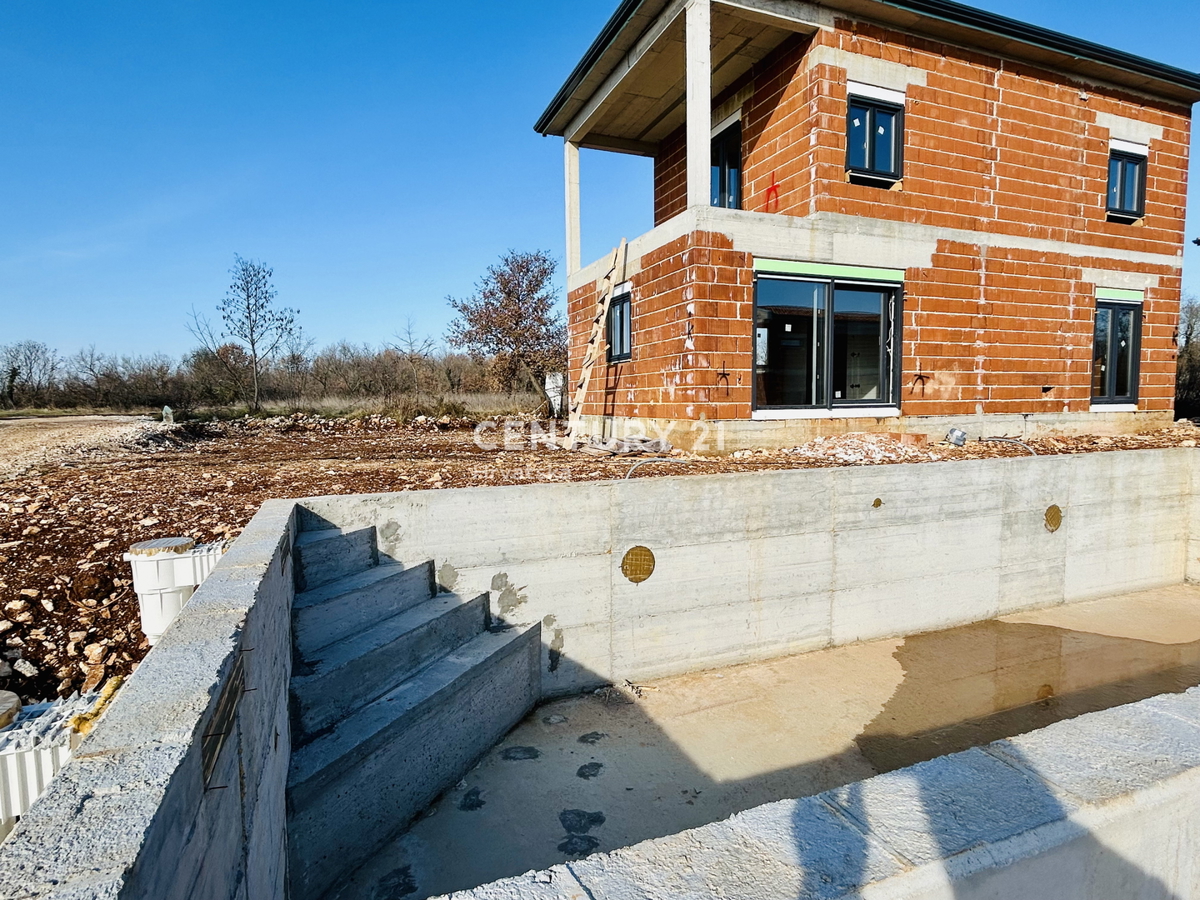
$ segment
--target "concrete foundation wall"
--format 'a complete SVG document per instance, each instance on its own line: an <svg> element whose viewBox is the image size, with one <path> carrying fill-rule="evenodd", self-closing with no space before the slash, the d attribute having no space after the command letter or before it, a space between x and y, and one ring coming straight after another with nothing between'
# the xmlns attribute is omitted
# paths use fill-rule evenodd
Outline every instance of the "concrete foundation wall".
<svg viewBox="0 0 1200 900"><path fill-rule="evenodd" d="M702 455L727 455L741 449L791 449L816 438L856 433L892 433L925 435L936 441L943 441L951 428L963 429L971 440L985 437L1002 436L1026 439L1060 435L1111 435L1134 434L1170 427L1174 420L1173 412L1100 412L962 415L958 416L925 416L810 418L763 420L718 420L656 419L603 416L584 416L581 425L582 432L606 438L640 435L667 440L673 446Z"/></svg>
<svg viewBox="0 0 1200 900"><path fill-rule="evenodd" d="M1200 509L1193 494L1198 452L1177 449L1044 458L407 493L267 503L126 686L103 720L0 849L0 896L31 900L282 900L286 895L286 785L290 756L287 692L291 671L292 544L301 523L379 527L380 552L409 565L433 557L443 583L489 587L497 613L512 622L542 624L542 692L565 693L608 680L641 679L879 637L931 630L1021 610L1177 582L1200 573ZM764 807L723 823L587 860L531 881L483 887L473 897L836 897L870 882L875 897L982 898L1051 895L1059 898L1197 896L1195 791L1200 787L1200 690L1102 713L812 798ZM621 557L633 546L650 547L657 559L653 576L637 585L621 575ZM761 889L732 892L744 864L753 866ZM1061 528L1048 530L1045 511L1054 504L1064 512ZM218 714L227 703L234 713L226 726Z"/></svg>
<svg viewBox="0 0 1200 900"><path fill-rule="evenodd" d="M1200 896L1200 858L1194 851L1200 835L1200 809L1194 799L1200 787L1200 688L1066 721L1037 732L928 762L808 798L769 804L704 827L452 895L453 900L628 900L647 897L834 900L839 897L916 900L1013 900L1018 898L1180 900Z"/></svg>
<svg viewBox="0 0 1200 900"><path fill-rule="evenodd" d="M444 584L457 590L491 589L495 614L511 622L543 624L543 692L560 695L608 681L647 679L866 640L936 630L1022 610L1181 582L1187 574L1195 450L1180 449L1014 459L424 492L304 500L302 515L348 527L378 526L381 552L410 565L432 557ZM656 557L655 574L639 585L621 573L622 558L634 546L648 547ZM1063 510L1062 527L1049 531L1045 513L1053 505Z"/></svg>
<svg viewBox="0 0 1200 900"><path fill-rule="evenodd" d="M101 722L0 849L0 896L16 898L167 900L272 900L285 897L286 863L285 791L290 752L287 690L291 672L292 539L293 502L275 500L265 505L121 691ZM235 709L232 724L223 728L216 719L223 698ZM204 766L224 730L207 780Z"/></svg>

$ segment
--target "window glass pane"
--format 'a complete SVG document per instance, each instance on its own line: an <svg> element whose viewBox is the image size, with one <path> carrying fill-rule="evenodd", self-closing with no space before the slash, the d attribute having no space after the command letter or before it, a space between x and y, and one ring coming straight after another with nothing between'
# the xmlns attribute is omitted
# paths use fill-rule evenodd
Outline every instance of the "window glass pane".
<svg viewBox="0 0 1200 900"><path fill-rule="evenodd" d="M871 112L867 107L851 103L850 109L848 133L848 150L847 163L849 168L854 169L865 170L869 167L868 154L868 146Z"/></svg>
<svg viewBox="0 0 1200 900"><path fill-rule="evenodd" d="M1108 195L1108 207L1111 209L1119 209L1121 201L1121 175L1123 170L1120 159L1110 157L1109 170Z"/></svg>
<svg viewBox="0 0 1200 900"><path fill-rule="evenodd" d="M727 191L726 206L731 209L741 209L741 175L740 160L731 156L727 177Z"/></svg>
<svg viewBox="0 0 1200 900"><path fill-rule="evenodd" d="M896 112L881 110L875 110L872 133L873 151L872 169L881 173L889 174L895 172L895 128Z"/></svg>
<svg viewBox="0 0 1200 900"><path fill-rule="evenodd" d="M837 288L834 293L833 322L833 355L831 381L834 402L851 401L882 400L884 393L882 354L884 335L884 312L887 293L872 288Z"/></svg>
<svg viewBox="0 0 1200 900"><path fill-rule="evenodd" d="M733 208L741 208L741 126L738 122L713 138L711 156L711 205L718 207Z"/></svg>
<svg viewBox="0 0 1200 900"><path fill-rule="evenodd" d="M1130 397L1133 393L1133 329L1134 311L1130 309L1114 309L1112 313L1113 321L1112 348L1110 352L1115 369L1114 397Z"/></svg>
<svg viewBox="0 0 1200 900"><path fill-rule="evenodd" d="M824 405L824 345L826 284L759 278L757 286L756 329L756 390L758 406L796 407Z"/></svg>
<svg viewBox="0 0 1200 900"><path fill-rule="evenodd" d="M714 143L712 152L713 156L713 163L711 169L711 206L721 206L721 177L722 171L719 159L720 150L718 144Z"/></svg>
<svg viewBox="0 0 1200 900"><path fill-rule="evenodd" d="M626 297L614 299L610 307L607 334L609 349L609 357L614 358L630 355L631 342L630 299Z"/></svg>
<svg viewBox="0 0 1200 900"><path fill-rule="evenodd" d="M1109 341L1111 318L1109 308L1097 308L1096 312L1092 380L1092 391L1093 397L1102 398L1109 396L1108 385L1108 369L1110 356Z"/></svg>
<svg viewBox="0 0 1200 900"><path fill-rule="evenodd" d="M1133 160L1125 160L1123 165L1122 192L1121 209L1130 212L1138 212L1140 205L1138 196L1140 185L1140 163Z"/></svg>

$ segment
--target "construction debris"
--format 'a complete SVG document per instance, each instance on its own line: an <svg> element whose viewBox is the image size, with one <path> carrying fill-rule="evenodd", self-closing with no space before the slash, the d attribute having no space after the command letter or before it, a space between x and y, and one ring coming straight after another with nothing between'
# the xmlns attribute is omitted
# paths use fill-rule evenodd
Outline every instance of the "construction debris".
<svg viewBox="0 0 1200 900"><path fill-rule="evenodd" d="M670 443L665 440L648 438L644 436L629 436L631 437L606 439L591 437L577 449L591 456L602 457L620 456L625 457L644 455L663 455L671 453L673 449Z"/></svg>

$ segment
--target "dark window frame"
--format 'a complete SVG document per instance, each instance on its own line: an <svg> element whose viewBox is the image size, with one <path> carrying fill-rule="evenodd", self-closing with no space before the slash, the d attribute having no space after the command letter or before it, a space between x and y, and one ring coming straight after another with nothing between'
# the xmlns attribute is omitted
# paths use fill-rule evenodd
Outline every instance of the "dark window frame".
<svg viewBox="0 0 1200 900"><path fill-rule="evenodd" d="M905 133L905 109L904 105L851 93L848 97L846 116L846 170L852 178L870 183L891 185L903 180ZM895 166L891 170L885 171L873 166L874 146L870 140L867 145L867 166L862 168L851 165L850 155L851 151L850 140L852 125L853 109L856 105L868 108L870 118L866 130L869 135L874 131L875 112L880 110L893 113L896 115L893 137Z"/></svg>
<svg viewBox="0 0 1200 900"><path fill-rule="evenodd" d="M715 188L715 196L710 197L711 205L716 208L742 209L744 189L742 128L740 118L711 137L711 169L716 170L717 184L710 186L710 194L714 192L711 188ZM730 188L731 174L734 170L737 174L737 183L735 188ZM732 154L736 151L736 166L731 165Z"/></svg>
<svg viewBox="0 0 1200 900"><path fill-rule="evenodd" d="M1136 221L1145 217L1148 159L1145 155L1114 149L1109 153L1108 182L1105 197L1106 210L1109 216L1119 220ZM1121 163L1120 173L1125 172L1124 164L1136 162L1138 174L1137 197L1133 210L1111 204L1110 199L1113 192L1112 173L1112 164L1115 160ZM1122 196L1125 182L1123 173L1117 185L1117 196Z"/></svg>
<svg viewBox="0 0 1200 900"><path fill-rule="evenodd" d="M851 411L857 408L900 408L903 355L903 330L905 293L903 284L865 279L798 275L764 272L755 274L754 288L752 356L755 388L752 392L752 411ZM757 387L759 349L758 344L758 283L765 279L823 284L827 286L822 359L827 395L825 403L808 405L759 403ZM878 399L862 400L836 399L830 384L835 352L834 341L835 318L832 314L834 294L838 287L863 287L892 293L890 313L882 318L889 338L881 343L880 373L887 381L884 396Z"/></svg>
<svg viewBox="0 0 1200 900"><path fill-rule="evenodd" d="M1112 363L1113 316L1109 318L1108 350L1109 370L1105 375L1105 393L1097 396L1090 387L1091 405L1136 405L1138 401L1140 382L1140 362L1143 319L1143 305L1139 302L1098 299L1096 303L1096 315L1102 310L1113 312L1132 312L1130 355L1131 359L1130 376L1131 394L1115 395L1115 387L1119 369ZM1094 383L1094 368L1096 360L1095 339L1095 319L1093 323L1092 383Z"/></svg>
<svg viewBox="0 0 1200 900"><path fill-rule="evenodd" d="M605 332L607 347L607 360L609 364L627 361L632 358L632 317L631 292L626 292L613 298L608 311ZM623 333L615 335L615 328L619 317Z"/></svg>

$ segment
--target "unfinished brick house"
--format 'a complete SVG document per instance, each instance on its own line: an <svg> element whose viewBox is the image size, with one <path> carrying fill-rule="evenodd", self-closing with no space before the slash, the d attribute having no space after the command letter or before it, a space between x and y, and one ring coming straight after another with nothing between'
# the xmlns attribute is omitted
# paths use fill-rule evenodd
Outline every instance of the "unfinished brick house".
<svg viewBox="0 0 1200 900"><path fill-rule="evenodd" d="M654 230L630 241L607 317L607 354L594 374L582 410L586 432L668 434L679 446L721 440L723 449L791 444L819 434L861 430L943 434L950 425L993 435L1137 430L1170 423L1173 413L1176 327L1180 294L1191 105L1200 99L1200 75L942 0L625 0L537 124L538 132L565 138L571 374L576 381L610 260L580 265L579 149L602 149L654 158Z"/></svg>

